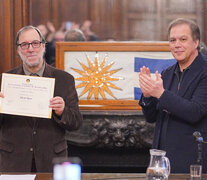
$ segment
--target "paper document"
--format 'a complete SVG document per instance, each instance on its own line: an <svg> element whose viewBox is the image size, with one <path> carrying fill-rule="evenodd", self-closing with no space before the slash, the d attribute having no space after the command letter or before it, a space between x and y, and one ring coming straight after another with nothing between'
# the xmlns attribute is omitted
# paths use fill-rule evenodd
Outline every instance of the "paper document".
<svg viewBox="0 0 207 180"><path fill-rule="evenodd" d="M0 180L34 180L36 176L37 175L31 175L27 174L29 175L0 175Z"/></svg>
<svg viewBox="0 0 207 180"><path fill-rule="evenodd" d="M53 97L54 93L55 79L53 78L49 78L33 76L20 75L4 73L2 75L1 91L4 95L5 97L4 98L0 98L0 113L19 115L34 117L51 118L52 113L52 109L50 108L49 107L49 102L52 97Z"/></svg>

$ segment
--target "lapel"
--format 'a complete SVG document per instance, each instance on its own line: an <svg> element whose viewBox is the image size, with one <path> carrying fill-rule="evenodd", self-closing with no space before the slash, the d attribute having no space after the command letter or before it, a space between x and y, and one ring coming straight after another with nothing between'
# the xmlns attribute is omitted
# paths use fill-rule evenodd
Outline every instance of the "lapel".
<svg viewBox="0 0 207 180"><path fill-rule="evenodd" d="M16 70L15 74L25 75L23 68L23 65L20 65L20 66L16 68Z"/></svg>
<svg viewBox="0 0 207 180"><path fill-rule="evenodd" d="M177 64L177 63L171 67L164 72L163 77L162 75L164 88L165 89L169 90L171 83L173 79L174 74Z"/></svg>
<svg viewBox="0 0 207 180"><path fill-rule="evenodd" d="M185 75L182 82L181 83L181 87L178 93L180 96L184 96L186 92L189 88L193 81L195 81L195 80L199 74L200 74L202 70L203 64L204 60L203 62L202 56L200 53L195 59L191 65L187 73L186 71L186 74L188 75Z"/></svg>
<svg viewBox="0 0 207 180"><path fill-rule="evenodd" d="M44 72L43 73L43 77L53 77L53 70L54 68L46 63Z"/></svg>
<svg viewBox="0 0 207 180"><path fill-rule="evenodd" d="M182 80L180 89L178 93L180 96L184 96L186 92L192 83L200 73L202 71L203 61L202 56L199 52L199 54L195 59L192 64L191 64L189 69L184 76L183 80ZM174 74L176 67L176 65L175 65L168 69L164 75L163 79L164 83L164 88L169 90L171 83L173 79Z"/></svg>

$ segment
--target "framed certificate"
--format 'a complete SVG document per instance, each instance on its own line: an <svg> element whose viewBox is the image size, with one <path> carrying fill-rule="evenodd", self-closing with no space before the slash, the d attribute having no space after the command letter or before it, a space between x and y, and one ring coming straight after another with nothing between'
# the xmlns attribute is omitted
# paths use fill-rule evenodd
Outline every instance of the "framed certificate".
<svg viewBox="0 0 207 180"><path fill-rule="evenodd" d="M5 96L4 98L0 98L0 113L25 116L45 118L51 118L52 114L52 110L49 106L49 102L51 98L52 98L54 94L54 90L55 80L54 78L50 78L33 76L20 75L4 73L2 74L1 91Z"/></svg>

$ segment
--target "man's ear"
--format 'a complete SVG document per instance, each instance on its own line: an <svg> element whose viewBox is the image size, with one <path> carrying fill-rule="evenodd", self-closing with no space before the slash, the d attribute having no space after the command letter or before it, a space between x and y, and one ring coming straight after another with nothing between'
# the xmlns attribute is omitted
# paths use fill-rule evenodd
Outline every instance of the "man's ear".
<svg viewBox="0 0 207 180"><path fill-rule="evenodd" d="M200 42L197 38L195 41L196 49L197 49L200 44Z"/></svg>
<svg viewBox="0 0 207 180"><path fill-rule="evenodd" d="M44 42L42 42L43 49L44 48L46 47L46 43Z"/></svg>

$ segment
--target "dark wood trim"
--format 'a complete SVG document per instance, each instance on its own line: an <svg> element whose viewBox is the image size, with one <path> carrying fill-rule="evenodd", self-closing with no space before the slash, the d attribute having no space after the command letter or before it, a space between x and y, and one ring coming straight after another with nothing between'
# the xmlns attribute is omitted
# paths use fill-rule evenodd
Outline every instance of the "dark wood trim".
<svg viewBox="0 0 207 180"><path fill-rule="evenodd" d="M2 20L0 25L2 30L0 32L1 32L0 51L1 56L0 67L0 73L7 71L12 68L13 68L21 63L16 53L16 51L15 40L17 31L22 27L30 24L31 14L31 1L29 0L1 0L0 3L1 10L0 15Z"/></svg>
<svg viewBox="0 0 207 180"><path fill-rule="evenodd" d="M0 49L1 59L0 64L1 72L5 71L3 70L8 70L12 65L11 58L12 60L12 49L11 45L12 41L12 34L10 30L12 26L12 12L10 7L11 7L13 3L12 2L11 0L2 0L4 1L0 1L2 9L1 14L2 22L1 20L2 32L1 39L0 43L2 48Z"/></svg>

